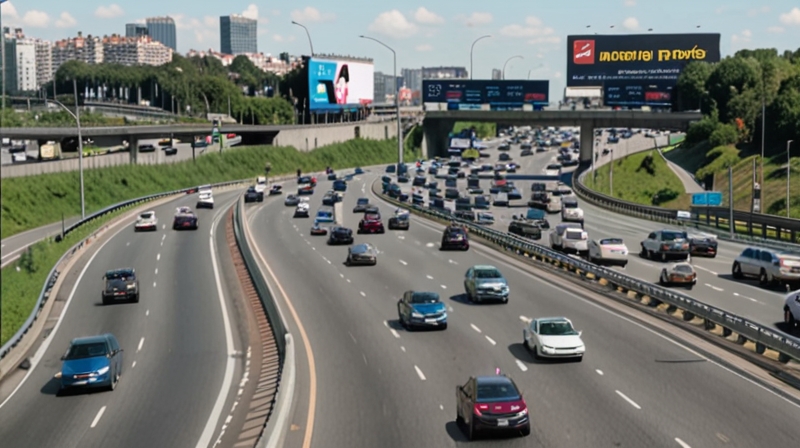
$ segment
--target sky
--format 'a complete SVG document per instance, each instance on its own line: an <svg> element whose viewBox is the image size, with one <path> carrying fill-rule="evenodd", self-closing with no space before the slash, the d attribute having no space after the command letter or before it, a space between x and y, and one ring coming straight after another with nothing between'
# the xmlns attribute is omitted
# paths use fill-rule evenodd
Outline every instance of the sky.
<svg viewBox="0 0 800 448"><path fill-rule="evenodd" d="M398 69L437 66L460 66L470 68L470 47L475 39L484 35L492 35L474 46L474 79L490 78L493 67L500 69L510 57L521 56L508 62L506 76L510 79L545 79L550 79L551 95L560 97L564 87L567 55L566 36L577 34L691 33L695 32L720 33L722 57L744 48L776 48L780 51L800 48L800 0L764 0L760 2L740 0L570 0L566 1L540 0L437 0L433 2L404 2L400 8L396 3L358 0L253 3L249 0L229 0L222 2L199 2L195 0L143 0L115 3L91 0L68 2L57 0L11 0L2 4L2 26L22 27L27 36L53 40L74 36L80 31L87 35L125 34L125 23L142 21L147 17L169 15L176 20L178 51L219 49L219 15L239 14L258 19L258 50L275 56L285 51L293 55L310 54L309 43L302 28L291 24L294 19L309 29L316 54L327 53L374 58L376 71L392 73L392 53L374 42L358 38L362 34L379 39L396 50Z"/></svg>

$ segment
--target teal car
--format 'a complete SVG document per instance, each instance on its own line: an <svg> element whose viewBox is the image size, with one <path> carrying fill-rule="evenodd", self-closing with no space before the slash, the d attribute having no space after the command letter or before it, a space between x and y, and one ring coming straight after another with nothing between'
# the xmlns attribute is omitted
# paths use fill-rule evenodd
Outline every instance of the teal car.
<svg viewBox="0 0 800 448"><path fill-rule="evenodd" d="M447 327L447 313L445 304L441 301L438 293L414 291L409 290L404 293L403 297L399 300L397 305L400 324L406 329L423 328L438 328L444 331Z"/></svg>
<svg viewBox="0 0 800 448"><path fill-rule="evenodd" d="M121 376L123 363L122 351L115 336L109 333L101 335L77 338L71 341L68 349L62 358L62 366L60 374L61 390L80 388L106 388L110 390L114 390Z"/></svg>

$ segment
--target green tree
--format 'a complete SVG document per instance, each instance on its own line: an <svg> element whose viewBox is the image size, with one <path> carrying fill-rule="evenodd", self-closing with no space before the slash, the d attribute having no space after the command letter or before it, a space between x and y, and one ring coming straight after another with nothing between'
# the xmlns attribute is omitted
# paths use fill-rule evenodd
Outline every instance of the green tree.
<svg viewBox="0 0 800 448"><path fill-rule="evenodd" d="M737 118L729 109L729 103L732 98L746 89L757 88L760 82L761 74L760 66L757 60L753 58L746 58L728 57L717 65L706 83L706 87L710 97L717 105L721 122L728 122Z"/></svg>
<svg viewBox="0 0 800 448"><path fill-rule="evenodd" d="M681 105L681 109L688 110L703 109L702 104L703 99L707 97L706 85L715 67L706 62L698 61L688 63L682 72L677 82L677 87L679 94Z"/></svg>

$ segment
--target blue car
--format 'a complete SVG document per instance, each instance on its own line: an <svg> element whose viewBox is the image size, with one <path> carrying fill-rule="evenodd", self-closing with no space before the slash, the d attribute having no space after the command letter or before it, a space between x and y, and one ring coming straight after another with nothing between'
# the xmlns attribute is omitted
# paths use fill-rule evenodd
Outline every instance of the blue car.
<svg viewBox="0 0 800 448"><path fill-rule="evenodd" d="M392 164L393 165L388 165L385 170L386 173L395 173L396 171L396 165Z"/></svg>
<svg viewBox="0 0 800 448"><path fill-rule="evenodd" d="M62 365L60 376L62 390L77 388L106 388L110 390L115 389L122 372L123 360L122 351L116 338L110 332L102 335L78 338L72 340L68 350L62 358Z"/></svg>
<svg viewBox="0 0 800 448"><path fill-rule="evenodd" d="M338 191L345 192L347 189L347 185L346 181L342 180L335 180L333 183L333 189L334 191Z"/></svg>
<svg viewBox="0 0 800 448"><path fill-rule="evenodd" d="M365 173L361 167L356 167L354 171L355 174L358 175Z"/></svg>
<svg viewBox="0 0 800 448"><path fill-rule="evenodd" d="M315 223L334 223L334 213L332 208L327 206L322 206L317 212L315 219Z"/></svg>
<svg viewBox="0 0 800 448"><path fill-rule="evenodd" d="M406 291L397 304L399 320L400 324L406 329L421 328L439 328L443 330L447 328L447 314L445 304L441 302L438 293L432 292Z"/></svg>

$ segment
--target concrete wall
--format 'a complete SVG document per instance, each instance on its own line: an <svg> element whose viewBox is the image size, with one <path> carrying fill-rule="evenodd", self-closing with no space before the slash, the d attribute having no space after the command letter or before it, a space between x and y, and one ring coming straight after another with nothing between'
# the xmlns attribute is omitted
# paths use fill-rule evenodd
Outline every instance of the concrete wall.
<svg viewBox="0 0 800 448"><path fill-rule="evenodd" d="M354 124L346 123L339 125L331 125L324 127L312 127L300 129L282 130L275 136L272 143L276 146L290 146L304 152L313 150L319 147L350 140L357 137L374 140L385 140L397 137L397 121L386 121L373 123L363 122Z"/></svg>

